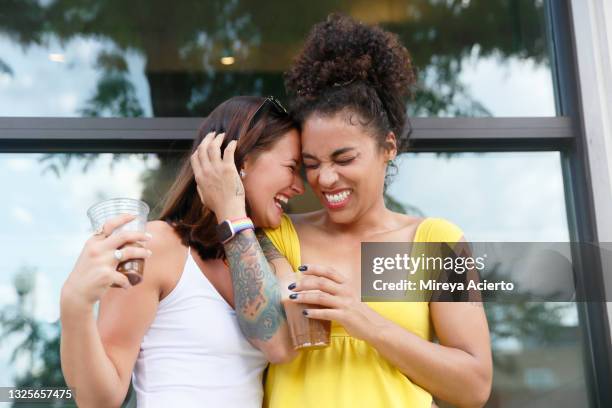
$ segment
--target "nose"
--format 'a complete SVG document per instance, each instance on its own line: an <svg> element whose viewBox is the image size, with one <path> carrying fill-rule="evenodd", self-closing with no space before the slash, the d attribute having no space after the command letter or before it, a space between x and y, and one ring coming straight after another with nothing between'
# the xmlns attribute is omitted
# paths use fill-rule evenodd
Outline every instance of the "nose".
<svg viewBox="0 0 612 408"><path fill-rule="evenodd" d="M319 173L318 178L318 182L321 187L328 188L332 187L336 183L338 179L338 175L333 166L322 166Z"/></svg>
<svg viewBox="0 0 612 408"><path fill-rule="evenodd" d="M296 174L294 178L293 182L291 186L291 190L297 195L299 195L303 194L305 190L303 181L300 175Z"/></svg>

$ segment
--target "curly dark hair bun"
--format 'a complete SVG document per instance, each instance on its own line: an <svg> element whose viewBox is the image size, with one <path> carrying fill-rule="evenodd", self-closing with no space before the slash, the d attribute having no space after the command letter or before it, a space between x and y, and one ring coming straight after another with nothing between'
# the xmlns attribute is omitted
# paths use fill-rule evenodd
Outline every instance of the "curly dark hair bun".
<svg viewBox="0 0 612 408"><path fill-rule="evenodd" d="M406 121L405 102L412 93L415 77L410 56L407 50L400 42L397 36L377 26L369 26L342 14L332 14L325 21L314 26L310 33L302 50L285 76L286 89L293 98L293 108L302 120L314 111L322 113L333 114L342 109L353 108L382 133L393 131L400 139Z"/></svg>

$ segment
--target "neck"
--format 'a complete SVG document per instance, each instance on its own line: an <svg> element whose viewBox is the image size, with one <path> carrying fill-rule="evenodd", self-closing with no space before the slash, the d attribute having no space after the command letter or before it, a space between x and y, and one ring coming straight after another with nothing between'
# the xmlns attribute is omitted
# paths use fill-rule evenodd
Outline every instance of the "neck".
<svg viewBox="0 0 612 408"><path fill-rule="evenodd" d="M355 235L361 237L372 235L389 230L394 228L394 221L393 212L385 207L383 196L372 205L372 206L362 213L357 216L351 223L335 223L326 211L324 222L330 232L334 233Z"/></svg>

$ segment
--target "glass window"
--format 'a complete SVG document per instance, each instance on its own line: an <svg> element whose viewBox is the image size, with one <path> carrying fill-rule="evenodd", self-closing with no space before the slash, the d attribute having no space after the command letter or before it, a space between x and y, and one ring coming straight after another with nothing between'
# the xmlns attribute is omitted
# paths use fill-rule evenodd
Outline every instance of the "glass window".
<svg viewBox="0 0 612 408"><path fill-rule="evenodd" d="M398 172L388 189L388 195L392 200L405 207L407 211L426 216L445 217L462 227L469 241L569 242L569 235L565 203L560 152L510 152L496 153L483 153L405 153L398 157Z"/></svg>
<svg viewBox="0 0 612 408"><path fill-rule="evenodd" d="M180 156L144 154L1 154L0 159L0 184L7 190L0 204L0 250L3 261L0 267L0 378L0 384L39 387L64 386L59 359L59 298L62 285L72 268L85 241L92 234L86 212L89 206L103 199L115 197L141 197L151 205L154 217L159 210L158 203L176 174Z"/></svg>
<svg viewBox="0 0 612 408"><path fill-rule="evenodd" d="M447 218L462 228L467 240L494 242L568 242L569 236L559 152L505 152L501 153L409 153L401 155L398 160L398 173L388 190L388 202L412 214ZM486 406L490 408L528 407L568 407L589 406L577 307L575 303L531 303L510 304L485 303L491 337L494 363L494 380L492 394Z"/></svg>
<svg viewBox="0 0 612 408"><path fill-rule="evenodd" d="M0 110L3 116L42 116L173 117L204 116L223 100L238 94L284 95L282 75L300 48L309 29L332 11L344 12L368 23L377 23L397 34L411 52L418 71L419 91L408 109L413 116L555 116L555 105L543 0L498 1L402 0L371 1L367 0L314 0L253 2L244 0L191 0L172 3L163 0L149 1L144 8L136 8L130 3L97 0L86 3L63 1L17 2L3 8L0 18Z"/></svg>

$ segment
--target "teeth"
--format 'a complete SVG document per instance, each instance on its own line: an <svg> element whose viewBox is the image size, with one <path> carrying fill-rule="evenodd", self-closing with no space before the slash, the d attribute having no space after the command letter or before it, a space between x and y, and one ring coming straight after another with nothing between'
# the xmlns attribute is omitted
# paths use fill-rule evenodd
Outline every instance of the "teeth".
<svg viewBox="0 0 612 408"><path fill-rule="evenodd" d="M326 199L331 203L339 203L345 200L351 193L349 190L346 190L336 194L325 194Z"/></svg>
<svg viewBox="0 0 612 408"><path fill-rule="evenodd" d="M289 198L283 195L279 194L278 193L275 197L275 199L283 203L283 204L287 204L289 199Z"/></svg>

